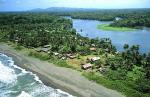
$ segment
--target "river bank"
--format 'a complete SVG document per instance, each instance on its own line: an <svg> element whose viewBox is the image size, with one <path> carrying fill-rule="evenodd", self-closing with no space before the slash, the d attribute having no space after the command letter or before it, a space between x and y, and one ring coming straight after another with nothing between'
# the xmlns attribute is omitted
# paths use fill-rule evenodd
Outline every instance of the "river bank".
<svg viewBox="0 0 150 97"><path fill-rule="evenodd" d="M136 29L125 27L113 27L108 24L101 24L103 25L98 25L97 28L101 30L112 31L124 31L122 32L128 31L132 31L136 30Z"/></svg>
<svg viewBox="0 0 150 97"><path fill-rule="evenodd" d="M19 66L38 75L38 76L44 83L46 85L53 87L57 89L60 89L73 95L79 97L122 97L124 96L114 90L108 89L106 88L88 80L82 76L81 77L81 73L77 71L71 69L58 67L45 61L42 61L38 59L30 57L26 55L26 52L22 51L17 51L13 49L13 48L6 44L2 43L0 43L0 52L8 55L9 56L13 57L13 59L16 63Z"/></svg>

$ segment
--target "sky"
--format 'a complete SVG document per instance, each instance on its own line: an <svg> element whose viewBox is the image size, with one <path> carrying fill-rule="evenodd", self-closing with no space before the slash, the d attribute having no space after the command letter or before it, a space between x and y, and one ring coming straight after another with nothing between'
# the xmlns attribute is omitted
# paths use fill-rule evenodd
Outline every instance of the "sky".
<svg viewBox="0 0 150 97"><path fill-rule="evenodd" d="M131 8L150 8L150 0L0 0L0 11L22 11L29 10L37 8L43 8L43 9L51 7L63 7L80 8L91 8L108 9L114 9Z"/></svg>

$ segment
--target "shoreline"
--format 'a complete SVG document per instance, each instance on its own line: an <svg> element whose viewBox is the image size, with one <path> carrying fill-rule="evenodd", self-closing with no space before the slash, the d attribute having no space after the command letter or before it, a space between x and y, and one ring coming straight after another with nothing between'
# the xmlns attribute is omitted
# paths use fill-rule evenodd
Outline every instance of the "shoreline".
<svg viewBox="0 0 150 97"><path fill-rule="evenodd" d="M39 78L44 84L44 85L49 86L55 89L61 89L63 91L72 95L74 94L74 96L81 97L83 97L77 93L75 93L75 92L68 89L65 89L65 87L62 87L55 83L45 76L31 69L26 67L25 65L20 65L23 64L27 64L28 63L29 64L27 60L20 61L17 57L19 57L15 55L11 52L9 51L5 52L7 51L0 51L0 53L7 55L7 56L12 58L14 62L14 64L26 70L27 71L33 72L32 73L37 75ZM64 91L65 90L67 91Z"/></svg>
<svg viewBox="0 0 150 97"><path fill-rule="evenodd" d="M78 97L124 97L122 94L117 92L117 91L105 88L104 86L99 85L94 82L90 81L82 76L80 72L70 69L66 68L58 67L52 64L45 61L41 61L41 60L24 55L22 52L18 51L15 50L6 44L4 43L0 43L0 53L6 54L7 55L13 58L15 64L22 68L23 68L28 71L30 71L37 75L42 82L47 86L49 86L55 89L59 89L72 95Z"/></svg>
<svg viewBox="0 0 150 97"><path fill-rule="evenodd" d="M7 55L7 56L12 58L14 62L14 64L26 70L27 71L29 71L33 73L34 74L36 74L43 83L45 85L51 87L55 89L59 89L62 90L62 91L70 94L77 97L82 97L82 96L74 91L71 90L66 88L67 87L62 87L58 84L57 84L50 79L48 78L44 75L40 74L40 73L33 70L25 66L25 64L29 64L31 63L27 61L29 60L22 59L21 57L10 51L1 50L3 49L0 47L0 53Z"/></svg>

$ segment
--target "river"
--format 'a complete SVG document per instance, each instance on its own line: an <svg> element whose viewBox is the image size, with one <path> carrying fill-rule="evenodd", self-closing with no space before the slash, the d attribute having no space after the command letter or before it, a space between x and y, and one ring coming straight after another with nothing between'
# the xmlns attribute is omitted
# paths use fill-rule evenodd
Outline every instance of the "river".
<svg viewBox="0 0 150 97"><path fill-rule="evenodd" d="M76 19L72 19L73 23L73 26L77 31L80 35L85 36L91 38L97 38L95 37L104 38L109 38L111 39L114 46L116 46L116 47L118 51L122 51L123 49L123 45L125 44L129 44L130 46L133 45L140 45L140 52L145 53L150 51L150 28L146 28L145 26L145 28L133 31L128 31L124 32L118 31L120 32L116 31L106 31L97 29L97 25L102 24L108 24L112 22L106 22L94 20L88 20ZM81 30L82 28L82 32Z"/></svg>

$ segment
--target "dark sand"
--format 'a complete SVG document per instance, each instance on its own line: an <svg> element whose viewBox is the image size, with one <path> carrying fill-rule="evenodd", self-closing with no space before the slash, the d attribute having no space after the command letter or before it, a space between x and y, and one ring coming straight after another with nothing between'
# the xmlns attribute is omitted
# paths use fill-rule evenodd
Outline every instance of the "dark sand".
<svg viewBox="0 0 150 97"><path fill-rule="evenodd" d="M81 75L81 73L77 71L70 69L66 68L58 67L45 61L42 61L38 59L31 57L27 56L25 52L23 51L17 51L15 50L11 47L4 43L0 43L0 52L12 57L15 62L15 64L29 71L31 71L36 74L37 74L40 79L45 85L50 86L56 89L60 89L71 94L72 95L79 97L125 97L122 94L114 90L108 89L103 86L100 85L95 83L95 82L90 81Z"/></svg>

